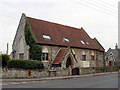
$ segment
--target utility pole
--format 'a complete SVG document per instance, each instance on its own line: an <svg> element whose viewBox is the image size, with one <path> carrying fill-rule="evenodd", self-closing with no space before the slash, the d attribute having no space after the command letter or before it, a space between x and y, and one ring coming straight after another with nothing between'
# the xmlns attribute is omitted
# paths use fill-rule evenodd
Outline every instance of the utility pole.
<svg viewBox="0 0 120 90"><path fill-rule="evenodd" d="M7 42L7 47L6 54L8 55L9 44Z"/></svg>

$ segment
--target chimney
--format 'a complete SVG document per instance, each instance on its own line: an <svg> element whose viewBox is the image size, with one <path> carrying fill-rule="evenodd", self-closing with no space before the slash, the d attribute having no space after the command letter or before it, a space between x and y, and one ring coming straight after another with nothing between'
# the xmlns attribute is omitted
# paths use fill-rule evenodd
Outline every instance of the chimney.
<svg viewBox="0 0 120 90"><path fill-rule="evenodd" d="M116 49L118 49L118 46L116 42L115 50Z"/></svg>

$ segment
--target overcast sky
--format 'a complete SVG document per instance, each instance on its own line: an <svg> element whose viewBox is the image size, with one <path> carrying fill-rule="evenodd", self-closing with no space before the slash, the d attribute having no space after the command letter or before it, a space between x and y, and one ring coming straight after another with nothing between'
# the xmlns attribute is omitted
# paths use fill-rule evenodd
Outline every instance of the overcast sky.
<svg viewBox="0 0 120 90"><path fill-rule="evenodd" d="M115 43L119 42L118 41L118 1L120 0L0 0L0 45L0 52L1 50L4 54L6 52L7 44L8 42L9 44L9 54L12 50L12 45L13 41L22 13L25 13L26 15L27 16L35 18L53 22L57 23L74 27L79 28L83 27L84 29L89 35L92 38L96 37L105 49L106 50L111 47L111 48L115 48Z"/></svg>

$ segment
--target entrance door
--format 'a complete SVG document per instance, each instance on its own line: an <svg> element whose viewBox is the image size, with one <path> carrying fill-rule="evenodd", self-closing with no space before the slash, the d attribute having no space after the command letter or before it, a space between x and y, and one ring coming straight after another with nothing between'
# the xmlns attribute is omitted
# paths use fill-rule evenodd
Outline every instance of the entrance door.
<svg viewBox="0 0 120 90"><path fill-rule="evenodd" d="M109 61L109 66L112 66L112 61Z"/></svg>
<svg viewBox="0 0 120 90"><path fill-rule="evenodd" d="M71 64L71 60L69 56L66 63L66 68L68 68Z"/></svg>
<svg viewBox="0 0 120 90"><path fill-rule="evenodd" d="M79 75L79 68L73 68L72 71L72 75Z"/></svg>

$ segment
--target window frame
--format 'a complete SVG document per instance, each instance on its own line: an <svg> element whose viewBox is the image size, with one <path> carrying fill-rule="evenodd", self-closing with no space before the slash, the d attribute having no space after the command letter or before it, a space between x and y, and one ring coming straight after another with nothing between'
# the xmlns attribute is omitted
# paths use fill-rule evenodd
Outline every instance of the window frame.
<svg viewBox="0 0 120 90"><path fill-rule="evenodd" d="M91 55L91 61L94 61L95 59L95 55Z"/></svg>
<svg viewBox="0 0 120 90"><path fill-rule="evenodd" d="M49 53L48 52L45 53L45 52L42 53L42 61L49 61ZM43 56L44 56L44 59L43 59ZM44 55L43 54L44 54Z"/></svg>
<svg viewBox="0 0 120 90"><path fill-rule="evenodd" d="M70 43L70 40L67 38L63 38L63 42Z"/></svg>
<svg viewBox="0 0 120 90"><path fill-rule="evenodd" d="M79 41L84 45L85 45L85 42L82 40Z"/></svg>
<svg viewBox="0 0 120 90"><path fill-rule="evenodd" d="M82 61L86 61L86 55L82 55Z"/></svg>
<svg viewBox="0 0 120 90"><path fill-rule="evenodd" d="M51 37L48 35L42 35L43 37L43 39L50 40L51 40Z"/></svg>

